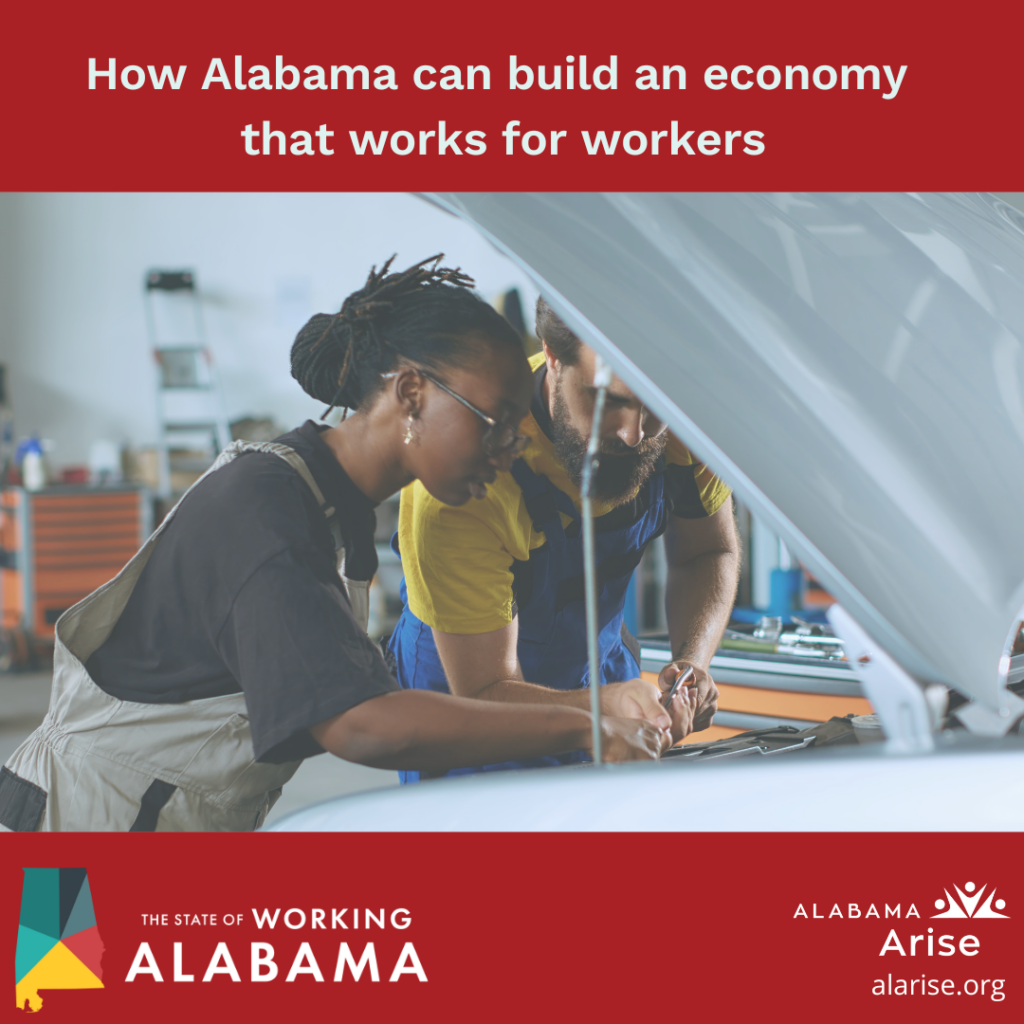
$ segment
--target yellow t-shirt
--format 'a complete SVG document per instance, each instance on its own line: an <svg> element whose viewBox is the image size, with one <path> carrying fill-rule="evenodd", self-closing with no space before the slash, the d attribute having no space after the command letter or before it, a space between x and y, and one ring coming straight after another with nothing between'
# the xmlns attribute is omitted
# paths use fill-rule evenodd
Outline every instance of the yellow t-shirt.
<svg viewBox="0 0 1024 1024"><path fill-rule="evenodd" d="M530 552L547 542L543 532L535 531L520 488L510 472L499 472L495 483L488 485L486 499L472 499L461 507L450 507L433 498L417 480L401 492L398 533L410 611L427 625L452 634L481 634L504 627L513 620L512 563L529 559ZM666 466L686 467L693 480L684 479L688 500L673 510L685 519L714 515L730 496L730 489L671 435L665 450ZM522 457L534 473L542 475L571 498L578 510L582 506L579 491L555 456L553 445L530 413L518 429L532 438ZM594 517L609 513L613 506L595 502ZM529 359L534 371L544 362L543 353ZM566 527L571 518L560 512Z"/></svg>

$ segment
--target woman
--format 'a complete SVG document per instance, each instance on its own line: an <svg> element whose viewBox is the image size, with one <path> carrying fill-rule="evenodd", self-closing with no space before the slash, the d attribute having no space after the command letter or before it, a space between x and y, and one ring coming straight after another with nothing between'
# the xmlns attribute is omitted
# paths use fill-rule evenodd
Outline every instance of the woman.
<svg viewBox="0 0 1024 1024"><path fill-rule="evenodd" d="M365 593L376 567L373 506L417 477L439 500L456 505L482 495L499 470L507 470L525 441L515 432L531 401L531 376L517 336L499 315L470 291L471 278L440 266L438 257L391 275L389 261L332 316L318 314L300 331L292 351L292 373L311 396L357 412L330 430L310 422L270 444L234 443L188 493L120 575L68 611L57 624L52 702L45 721L0 773L0 823L8 830L237 830L257 828L302 759L325 751L370 766L434 771L588 747L591 727L588 713L563 707L499 706L422 691L400 691L365 631ZM603 724L607 754L612 759L655 758L667 740L668 715L657 723L609 718Z"/></svg>

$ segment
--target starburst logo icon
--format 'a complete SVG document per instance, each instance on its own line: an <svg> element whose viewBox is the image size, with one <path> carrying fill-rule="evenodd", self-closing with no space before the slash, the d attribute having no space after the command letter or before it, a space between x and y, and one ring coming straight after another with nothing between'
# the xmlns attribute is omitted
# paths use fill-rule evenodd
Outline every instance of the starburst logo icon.
<svg viewBox="0 0 1024 1024"><path fill-rule="evenodd" d="M1008 918L1009 915L998 912L1005 909L1006 904L1004 899L994 899L997 890L993 887L982 903L987 886L983 884L980 888L970 881L965 884L964 891L954 885L959 902L950 895L948 889L944 890L946 899L935 899L934 907L940 912L930 916L934 918Z"/></svg>

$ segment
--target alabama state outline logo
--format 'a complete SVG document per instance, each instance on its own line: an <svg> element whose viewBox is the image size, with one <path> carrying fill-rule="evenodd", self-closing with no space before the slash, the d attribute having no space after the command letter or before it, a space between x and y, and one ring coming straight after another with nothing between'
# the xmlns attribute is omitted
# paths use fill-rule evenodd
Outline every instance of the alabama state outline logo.
<svg viewBox="0 0 1024 1024"><path fill-rule="evenodd" d="M23 868L24 873L16 953L16 1002L19 1009L37 1011L43 1006L39 990L103 988L101 963L104 947L97 925L86 868Z"/></svg>

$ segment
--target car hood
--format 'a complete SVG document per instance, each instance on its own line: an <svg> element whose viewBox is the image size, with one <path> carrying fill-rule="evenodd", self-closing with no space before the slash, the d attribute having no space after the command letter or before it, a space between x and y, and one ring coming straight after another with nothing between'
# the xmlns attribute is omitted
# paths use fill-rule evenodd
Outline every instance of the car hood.
<svg viewBox="0 0 1024 1024"><path fill-rule="evenodd" d="M1024 552L1018 516L1024 507L1024 398L1021 342L1024 337L1024 216L990 195L860 194L446 194L425 197L473 223L526 271L573 329L608 359L625 382L772 527L883 648L919 680L951 685L995 711L1003 705L1009 648L1024 601Z"/></svg>

